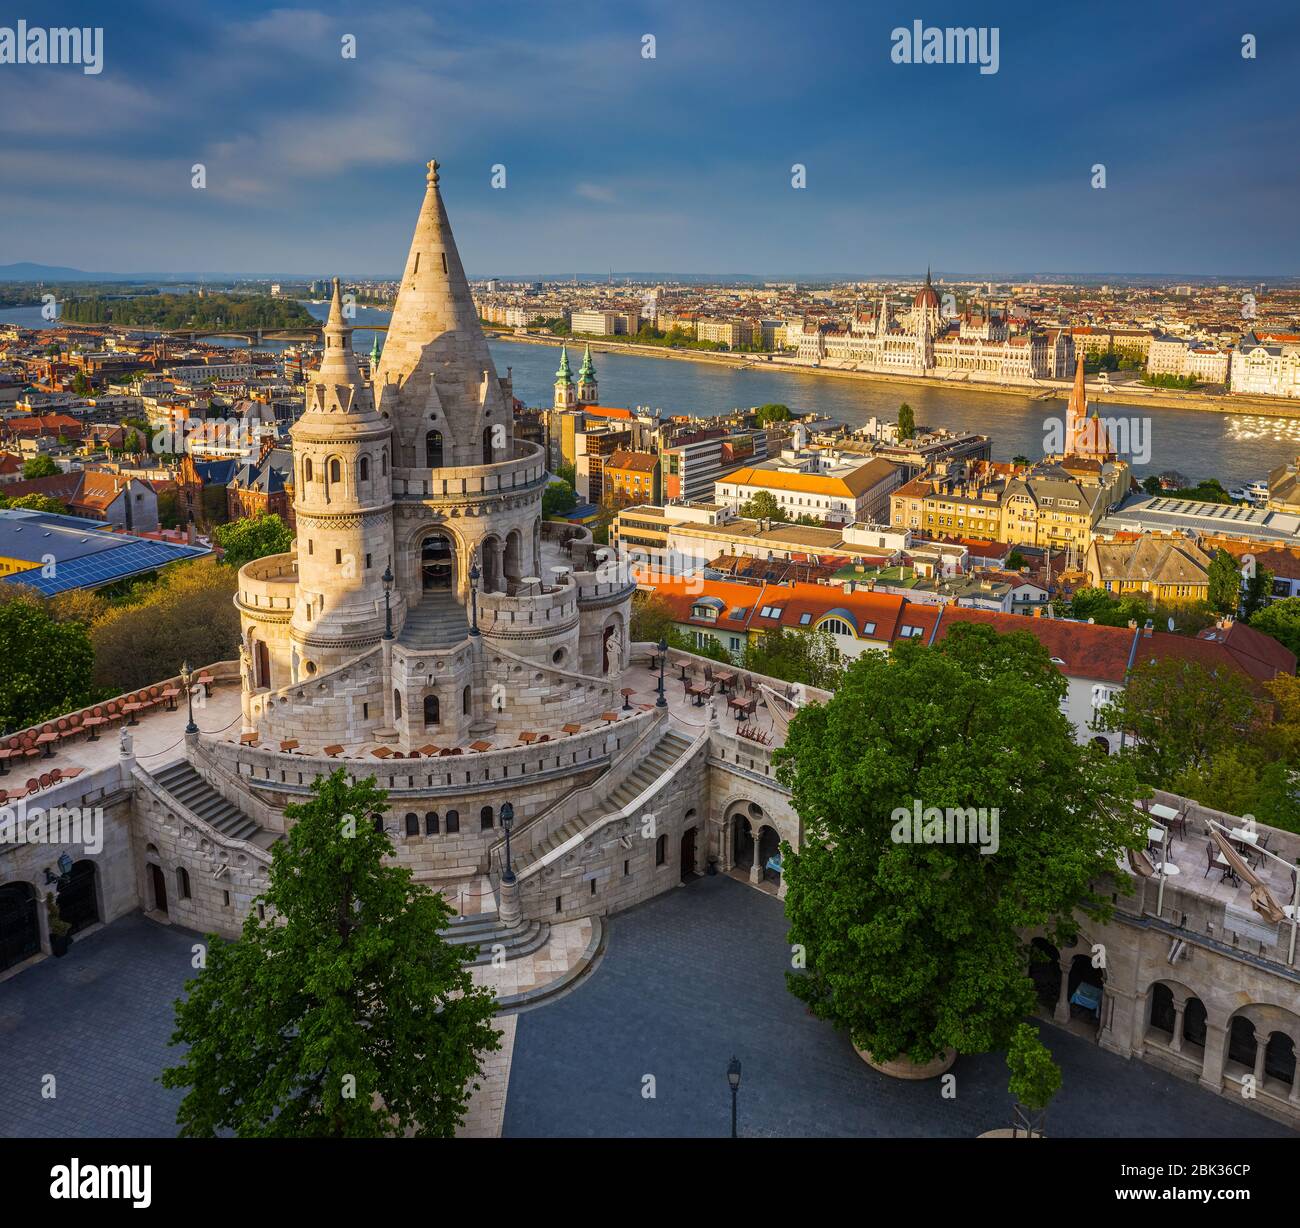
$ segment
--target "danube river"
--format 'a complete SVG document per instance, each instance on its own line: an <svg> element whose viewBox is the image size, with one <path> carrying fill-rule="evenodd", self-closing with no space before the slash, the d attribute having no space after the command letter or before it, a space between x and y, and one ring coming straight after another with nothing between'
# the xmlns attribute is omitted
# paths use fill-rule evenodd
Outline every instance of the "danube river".
<svg viewBox="0 0 1300 1228"><path fill-rule="evenodd" d="M894 419L903 400L912 405L917 423L990 435L997 460L1021 454L1037 458L1045 451L1046 423L1064 414L1064 400L1038 402L1026 396L874 382L809 373L732 368L716 364L602 352L595 355L601 404L634 408L640 405L667 414L713 415L775 401L858 427L873 416ZM1134 469L1138 476L1173 469L1194 480L1214 476L1230 487L1265 477L1269 469L1300 454L1300 420L1122 405L1108 402L1100 409L1104 418L1134 419L1132 443ZM490 346L500 374L511 368L516 396L529 406L549 406L560 348L494 339ZM354 343L358 351L368 351L376 334L363 325L388 319L388 312L358 307ZM0 321L11 320L29 327L44 327L38 307L0 311ZM327 304L309 304L309 311L323 320ZM1148 446L1150 460L1140 459Z"/></svg>

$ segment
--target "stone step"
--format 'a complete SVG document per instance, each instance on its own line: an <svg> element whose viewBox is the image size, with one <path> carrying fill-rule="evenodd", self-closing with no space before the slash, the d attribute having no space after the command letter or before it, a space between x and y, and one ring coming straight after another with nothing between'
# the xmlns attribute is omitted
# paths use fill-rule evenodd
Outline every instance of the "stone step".
<svg viewBox="0 0 1300 1228"><path fill-rule="evenodd" d="M240 840L250 840L263 846L270 842L271 836L256 821L247 816L209 785L188 762L183 761L157 773L154 777L157 784L191 812L221 834Z"/></svg>

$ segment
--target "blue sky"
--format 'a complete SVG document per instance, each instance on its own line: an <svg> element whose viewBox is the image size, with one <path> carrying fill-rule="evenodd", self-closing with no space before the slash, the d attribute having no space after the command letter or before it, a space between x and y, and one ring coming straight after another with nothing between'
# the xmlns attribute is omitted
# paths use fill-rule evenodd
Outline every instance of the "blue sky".
<svg viewBox="0 0 1300 1228"><path fill-rule="evenodd" d="M1274 0L1243 9L1184 3L855 3L724 0L633 2L314 3L297 8L202 0L81 4L1 2L0 25L103 25L105 70L91 77L74 66L0 65L0 264L27 260L99 271L196 270L377 274L400 271L430 155L442 162L444 193L470 275L622 271L794 274L909 273L929 265L951 274L1081 272L1291 276L1298 272L1300 5ZM983 76L975 66L893 64L890 32L920 17L926 24L998 27L1000 71ZM193 163L207 166L207 189L189 186ZM807 189L791 189L792 164L807 166ZM1106 165L1107 188L1089 186L1093 164ZM1258 58L1242 59L1244 33L1257 36ZM506 166L506 189L490 187L493 164ZM356 35L356 59L340 55L343 35ZM643 34L656 36L656 58L642 58Z"/></svg>

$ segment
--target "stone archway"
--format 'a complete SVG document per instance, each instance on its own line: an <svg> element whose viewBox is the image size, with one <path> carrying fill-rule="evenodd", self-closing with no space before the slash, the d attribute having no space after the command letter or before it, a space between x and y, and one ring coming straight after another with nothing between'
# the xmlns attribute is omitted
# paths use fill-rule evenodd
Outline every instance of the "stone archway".
<svg viewBox="0 0 1300 1228"><path fill-rule="evenodd" d="M522 541L522 532L516 528L509 531L506 540L503 563L505 580L508 592L510 584L516 583L525 577Z"/></svg>
<svg viewBox="0 0 1300 1228"><path fill-rule="evenodd" d="M448 534L436 530L426 535L420 542L419 551L420 588L426 592L435 591L454 592L455 578L455 543Z"/></svg>
<svg viewBox="0 0 1300 1228"><path fill-rule="evenodd" d="M15 881L0 885L0 973L39 953L41 948L38 903L38 894L30 882Z"/></svg>

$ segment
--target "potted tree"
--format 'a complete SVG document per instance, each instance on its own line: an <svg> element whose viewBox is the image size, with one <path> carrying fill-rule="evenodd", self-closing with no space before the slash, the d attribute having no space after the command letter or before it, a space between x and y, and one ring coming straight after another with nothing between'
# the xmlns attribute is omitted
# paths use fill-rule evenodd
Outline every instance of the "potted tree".
<svg viewBox="0 0 1300 1228"><path fill-rule="evenodd" d="M1017 1099L1011 1133L1011 1137L1044 1137L1045 1113L1049 1103L1061 1086L1063 1076L1039 1038L1038 1029L1027 1023L1021 1023L1015 1031L1007 1057L1007 1064L1011 1072L1009 1090Z"/></svg>
<svg viewBox="0 0 1300 1228"><path fill-rule="evenodd" d="M71 942L71 926L61 915L55 896L52 892L47 892L46 902L52 955L62 958L67 952Z"/></svg>

